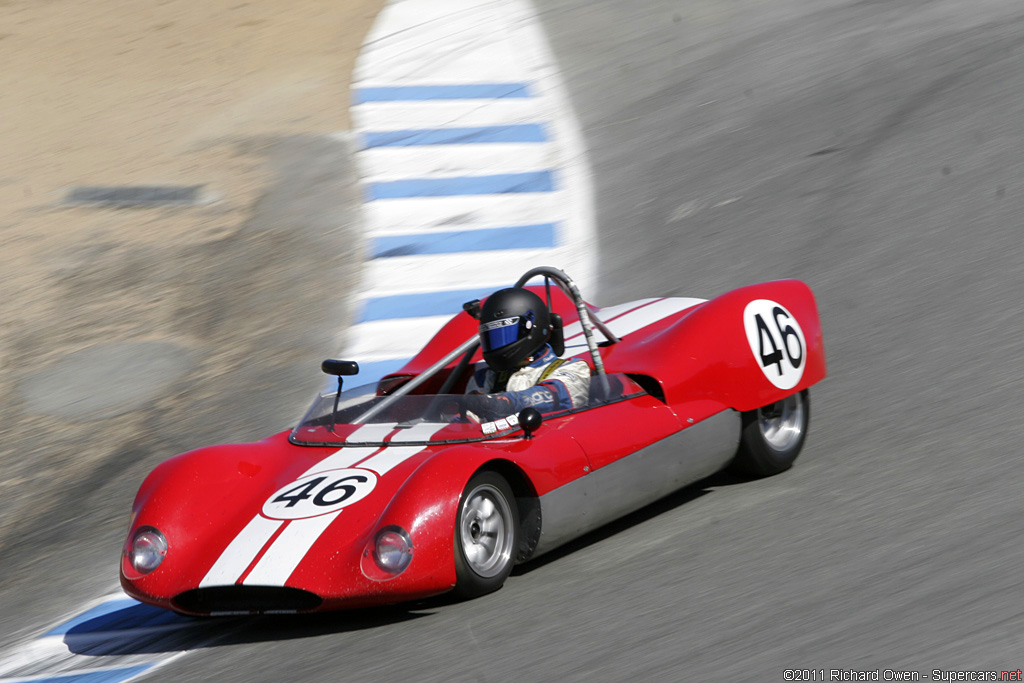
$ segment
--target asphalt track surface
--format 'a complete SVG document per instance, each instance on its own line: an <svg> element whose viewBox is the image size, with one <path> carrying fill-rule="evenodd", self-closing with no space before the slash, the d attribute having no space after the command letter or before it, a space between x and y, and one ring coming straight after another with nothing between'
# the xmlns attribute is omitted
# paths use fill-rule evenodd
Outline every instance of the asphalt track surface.
<svg viewBox="0 0 1024 683"><path fill-rule="evenodd" d="M1019 235L1024 199L1024 7L1013 0L690 2L549 0L537 3L583 125L595 175L604 285L593 299L603 304L651 295L710 296L743 284L782 277L805 278L818 294L830 364L830 377L812 392L811 438L794 471L767 480L746 482L719 477L669 498L518 571L500 592L472 602L334 615L225 622L225 638L157 671L153 679L238 681L449 680L467 681L782 680L786 669L1017 670L1021 665L1024 506L1018 456L1024 274Z"/></svg>

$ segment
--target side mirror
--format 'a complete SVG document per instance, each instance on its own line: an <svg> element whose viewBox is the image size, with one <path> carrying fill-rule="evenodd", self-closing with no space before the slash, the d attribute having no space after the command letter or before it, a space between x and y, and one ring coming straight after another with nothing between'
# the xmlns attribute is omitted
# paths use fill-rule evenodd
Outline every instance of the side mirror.
<svg viewBox="0 0 1024 683"><path fill-rule="evenodd" d="M358 363L354 361L337 360L333 359L323 360L321 367L322 371L326 374L337 376L347 376L356 375L359 370Z"/></svg>
<svg viewBox="0 0 1024 683"><path fill-rule="evenodd" d="M359 369L358 362L333 359L327 359L322 362L321 369L326 374L338 376L338 387L335 395L331 421L327 431L334 432L335 422L339 401L343 386L342 376L347 376L356 375Z"/></svg>
<svg viewBox="0 0 1024 683"><path fill-rule="evenodd" d="M519 424L525 433L525 437L528 441L533 438L533 433L541 426L543 419L539 411L532 407L527 407L521 411L518 415Z"/></svg>

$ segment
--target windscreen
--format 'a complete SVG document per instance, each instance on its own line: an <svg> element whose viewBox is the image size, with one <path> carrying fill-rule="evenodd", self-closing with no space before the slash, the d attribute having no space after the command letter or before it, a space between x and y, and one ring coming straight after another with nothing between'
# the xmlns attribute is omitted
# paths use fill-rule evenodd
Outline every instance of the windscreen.
<svg viewBox="0 0 1024 683"><path fill-rule="evenodd" d="M517 415L489 416L483 419L471 413L466 394L410 394L402 396L378 396L378 384L370 384L343 391L335 404L336 392L321 393L289 438L295 444L320 446L354 444L381 445L385 443L457 443L505 437L520 431ZM592 377L586 406L542 415L546 420L598 407L644 394L643 390L625 375L613 374Z"/></svg>

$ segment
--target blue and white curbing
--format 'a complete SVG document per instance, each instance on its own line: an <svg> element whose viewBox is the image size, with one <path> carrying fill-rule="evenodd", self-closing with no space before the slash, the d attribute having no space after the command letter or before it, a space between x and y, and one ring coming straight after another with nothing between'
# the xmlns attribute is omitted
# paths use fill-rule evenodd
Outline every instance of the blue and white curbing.
<svg viewBox="0 0 1024 683"><path fill-rule="evenodd" d="M595 255L591 181L580 132L549 48L530 3L520 0L395 0L384 9L367 39L355 71L351 112L357 140L356 164L365 193L365 221L370 247L354 325L350 330L344 353L360 363L359 383L371 382L403 365L465 302L513 284L524 271L538 265L554 265L566 271L587 291L593 277Z"/></svg>
<svg viewBox="0 0 1024 683"><path fill-rule="evenodd" d="M534 11L526 0L393 0L380 15L365 44L355 74L351 112L358 141L357 166L363 186L369 254L358 299L357 318L344 345L346 356L361 361L360 381L371 382L398 368L415 353L464 302L512 284L526 270L537 265L554 265L566 271L587 291L593 281L596 256L590 177L580 131ZM116 594L96 601L46 633L0 656L0 683L119 683L145 675L199 645L227 635L222 621L213 628Z"/></svg>
<svg viewBox="0 0 1024 683"><path fill-rule="evenodd" d="M185 643L196 645L198 632L194 621L171 612L139 603L119 593L102 598L38 637L7 653L0 661L0 681L5 683L119 683L142 675L185 654ZM207 641L222 637L224 633L210 631L208 626L203 628Z"/></svg>

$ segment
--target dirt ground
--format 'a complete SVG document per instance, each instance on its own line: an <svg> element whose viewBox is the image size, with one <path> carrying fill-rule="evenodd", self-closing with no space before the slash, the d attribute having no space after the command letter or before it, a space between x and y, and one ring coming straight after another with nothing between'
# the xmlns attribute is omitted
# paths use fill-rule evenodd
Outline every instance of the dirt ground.
<svg viewBox="0 0 1024 683"><path fill-rule="evenodd" d="M295 332L303 315L317 315L324 278L341 267L355 274L335 284L338 295L356 282L362 255L350 234L329 234L347 221L332 205L312 220L298 216L310 187L337 204L356 196L349 180L330 180L347 163L345 146L326 142L325 134L347 130L348 85L356 53L383 0L154 0L0 0L0 435L0 553L22 540L31 517L61 504L69 487L93 487L140 461L130 446L163 429L173 431L169 416L187 417L202 409L225 384L214 380L251 367L274 368L302 362L325 342ZM175 349L188 366L171 393L130 410L57 417L39 405L39 379L77 352L115 343ZM201 185L210 203L190 208L139 209L69 208L61 203L73 185ZM146 468L179 444L165 443L141 457ZM290 237L298 229L322 229L325 237ZM248 379L274 383L273 370ZM35 408L25 391L35 385ZM319 266L324 277L307 281Z"/></svg>

